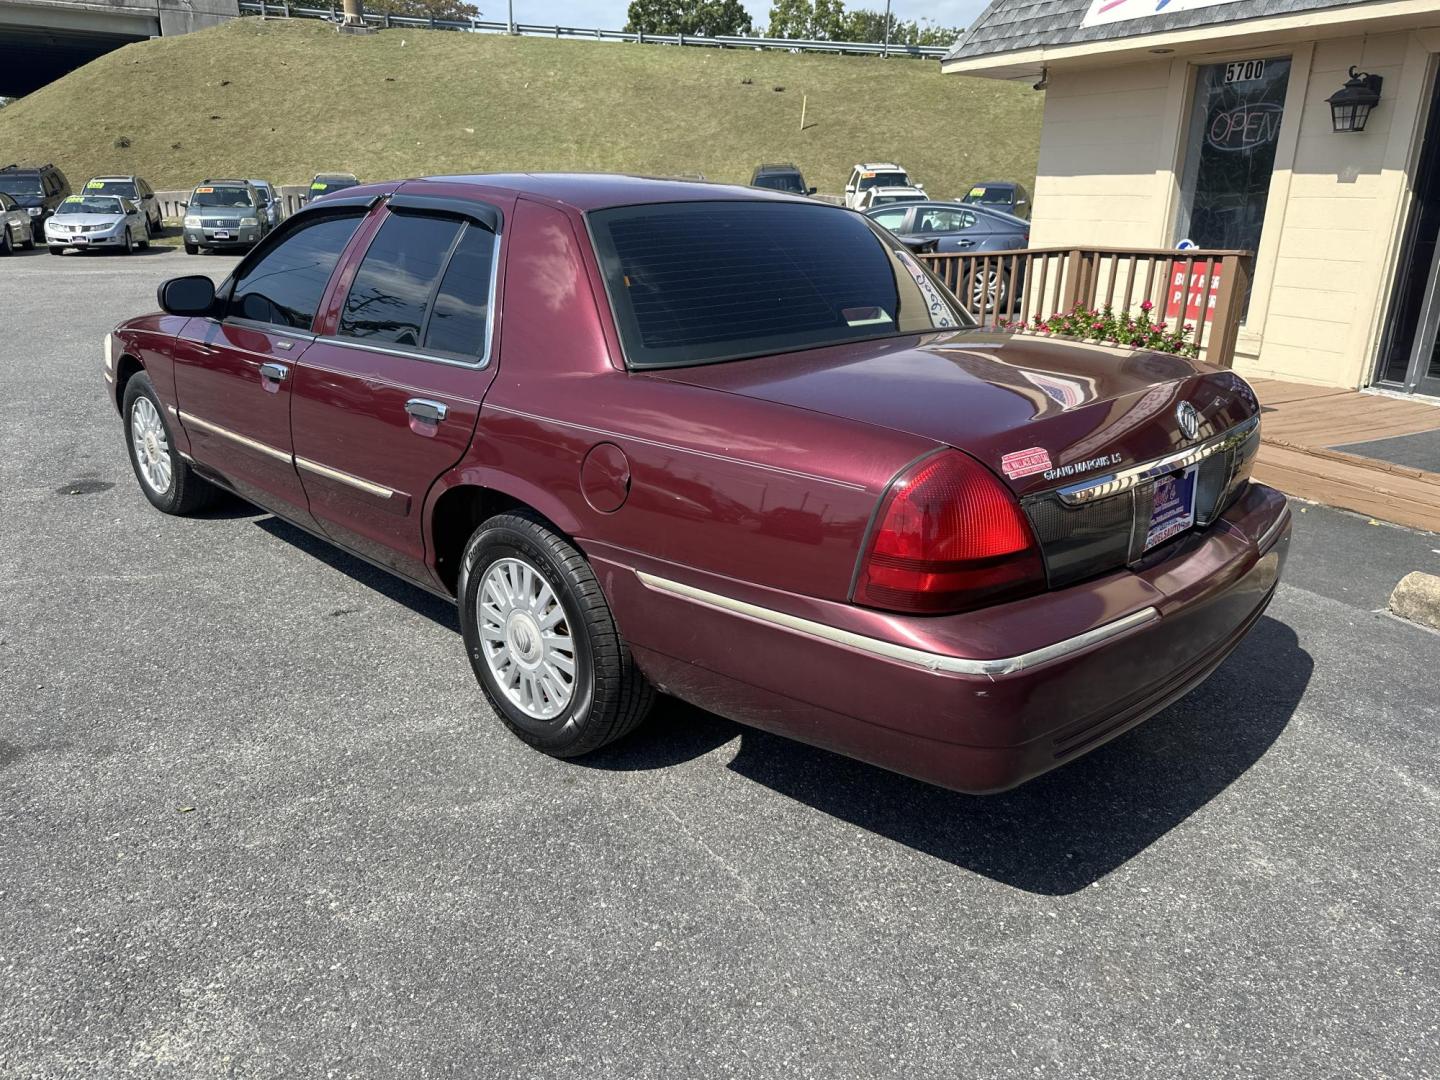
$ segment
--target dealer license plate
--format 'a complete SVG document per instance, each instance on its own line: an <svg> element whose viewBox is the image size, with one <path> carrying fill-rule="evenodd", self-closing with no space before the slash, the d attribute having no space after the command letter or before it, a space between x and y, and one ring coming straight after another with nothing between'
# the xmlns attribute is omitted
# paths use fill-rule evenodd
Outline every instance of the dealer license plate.
<svg viewBox="0 0 1440 1080"><path fill-rule="evenodd" d="M1146 551L1193 527L1195 519L1194 499L1196 484L1197 466L1191 466L1185 470L1167 475L1155 482L1153 507L1144 547Z"/></svg>
<svg viewBox="0 0 1440 1080"><path fill-rule="evenodd" d="M212 233L212 237L215 239L230 239L230 232L225 230L217 230Z"/></svg>
<svg viewBox="0 0 1440 1080"><path fill-rule="evenodd" d="M83 245L88 244L90 238L82 236L74 236L70 238L72 244L79 245Z"/></svg>

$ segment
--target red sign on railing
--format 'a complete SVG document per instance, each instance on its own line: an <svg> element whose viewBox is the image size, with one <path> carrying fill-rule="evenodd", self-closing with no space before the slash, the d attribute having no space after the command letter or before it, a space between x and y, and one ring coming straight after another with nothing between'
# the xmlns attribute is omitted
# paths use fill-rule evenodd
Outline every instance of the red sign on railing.
<svg viewBox="0 0 1440 1080"><path fill-rule="evenodd" d="M1199 321L1203 304L1205 321L1213 321L1221 279L1221 265L1219 261L1197 260L1191 267L1188 284L1186 280L1186 264L1178 263L1174 266L1167 295L1166 319L1173 320L1180 314L1182 301L1184 305L1184 318L1187 322L1194 323ZM1211 284L1205 297L1207 275Z"/></svg>

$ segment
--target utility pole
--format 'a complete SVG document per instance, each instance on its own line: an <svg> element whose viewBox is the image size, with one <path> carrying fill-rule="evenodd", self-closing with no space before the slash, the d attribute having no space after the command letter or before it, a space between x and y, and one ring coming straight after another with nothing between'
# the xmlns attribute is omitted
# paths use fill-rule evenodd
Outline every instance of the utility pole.
<svg viewBox="0 0 1440 1080"><path fill-rule="evenodd" d="M890 38L891 26L891 0L886 0L885 19L883 37L882 58L888 58L888 46Z"/></svg>
<svg viewBox="0 0 1440 1080"><path fill-rule="evenodd" d="M513 0L509 0L508 4L507 23L507 32L512 35L516 33L515 26L513 8Z"/></svg>
<svg viewBox="0 0 1440 1080"><path fill-rule="evenodd" d="M348 26L364 25L362 0L343 0L343 23Z"/></svg>

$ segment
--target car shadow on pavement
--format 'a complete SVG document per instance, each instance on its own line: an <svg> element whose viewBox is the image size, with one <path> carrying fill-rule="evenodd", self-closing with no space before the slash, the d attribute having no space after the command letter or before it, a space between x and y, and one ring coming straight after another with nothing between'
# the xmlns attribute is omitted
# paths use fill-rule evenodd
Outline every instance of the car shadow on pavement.
<svg viewBox="0 0 1440 1080"><path fill-rule="evenodd" d="M292 545L308 555L323 562L368 588L459 634L459 625L454 603L410 584L384 570L380 569L277 517L268 514L256 520L255 524L271 535ZM465 654L462 646L460 653L462 660Z"/></svg>
<svg viewBox="0 0 1440 1080"><path fill-rule="evenodd" d="M1141 726L1085 756L1004 794L964 796L763 732L746 729L731 768L751 780L861 828L1008 885L1037 894L1060 895L1079 891L1127 862L1222 792L1260 759L1289 723L1309 682L1314 665L1289 626L1265 616L1231 656L1203 685Z"/></svg>

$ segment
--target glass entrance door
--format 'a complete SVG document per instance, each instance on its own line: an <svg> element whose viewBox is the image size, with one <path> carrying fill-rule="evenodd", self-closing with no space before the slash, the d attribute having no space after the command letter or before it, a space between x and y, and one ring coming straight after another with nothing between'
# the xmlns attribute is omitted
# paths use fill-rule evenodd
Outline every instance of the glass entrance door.
<svg viewBox="0 0 1440 1080"><path fill-rule="evenodd" d="M1390 308L1390 315L1376 373L1376 383L1408 392L1440 396L1440 103L1440 83L1435 84L1425 136L1414 177L1413 200Z"/></svg>

